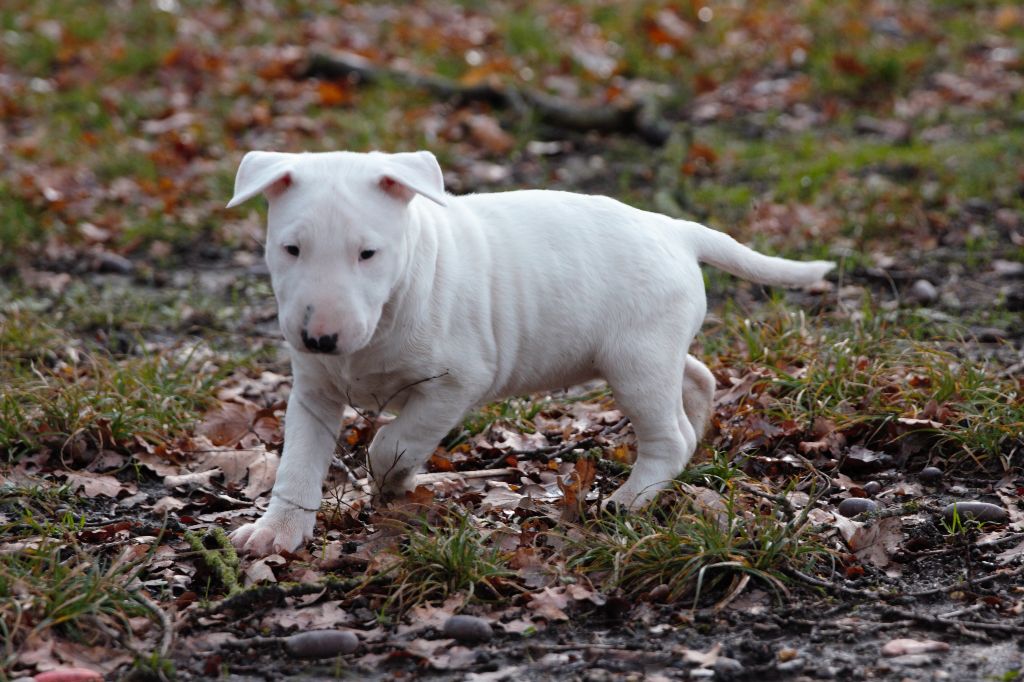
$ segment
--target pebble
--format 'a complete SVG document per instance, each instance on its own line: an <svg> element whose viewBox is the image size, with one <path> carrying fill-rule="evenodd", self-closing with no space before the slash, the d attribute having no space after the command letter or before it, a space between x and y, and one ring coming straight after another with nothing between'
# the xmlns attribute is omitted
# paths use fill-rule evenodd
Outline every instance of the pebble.
<svg viewBox="0 0 1024 682"><path fill-rule="evenodd" d="M662 583L652 589L649 594L650 601L655 602L660 602L665 600L665 598L669 596L670 590L669 585Z"/></svg>
<svg viewBox="0 0 1024 682"><path fill-rule="evenodd" d="M938 292L935 286L927 280L923 279L917 279L911 286L908 292L909 299L924 303L929 303L938 299Z"/></svg>
<svg viewBox="0 0 1024 682"><path fill-rule="evenodd" d="M104 251L97 255L95 267L97 271L103 273L130 274L134 269L134 265L132 261L125 257L115 253Z"/></svg>
<svg viewBox="0 0 1024 682"><path fill-rule="evenodd" d="M867 498L848 498L843 500L838 506L838 510L839 514L847 518L856 516L861 513L875 511L878 506L877 502Z"/></svg>
<svg viewBox="0 0 1024 682"><path fill-rule="evenodd" d="M872 497L876 495L881 489L881 484L877 481L872 480L864 483L863 489L867 495Z"/></svg>
<svg viewBox="0 0 1024 682"><path fill-rule="evenodd" d="M925 485L934 486L938 485L942 481L943 473L941 469L933 466L929 466L922 469L918 475L919 480Z"/></svg>
<svg viewBox="0 0 1024 682"><path fill-rule="evenodd" d="M719 657L714 664L713 668L716 675L724 679L731 679L732 677L743 673L744 667L741 662L735 659L727 657Z"/></svg>
<svg viewBox="0 0 1024 682"><path fill-rule="evenodd" d="M315 630L292 635L284 639L285 650L293 657L313 659L333 657L339 655L352 653L359 647L359 639L353 632L345 630Z"/></svg>
<svg viewBox="0 0 1024 682"><path fill-rule="evenodd" d="M941 513L945 521L952 522L955 513L962 520L973 519L981 522L1002 524L1009 522L1009 513L1001 507L990 503L975 501L965 501L948 504Z"/></svg>
<svg viewBox="0 0 1024 682"><path fill-rule="evenodd" d="M784 662L780 662L777 666L777 670L780 672L798 672L802 670L806 663L804 659L799 657Z"/></svg>
<svg viewBox="0 0 1024 682"><path fill-rule="evenodd" d="M443 627L444 635L463 643L484 642L490 640L493 635L492 627L488 621L479 617L468 615L454 615L447 619Z"/></svg>

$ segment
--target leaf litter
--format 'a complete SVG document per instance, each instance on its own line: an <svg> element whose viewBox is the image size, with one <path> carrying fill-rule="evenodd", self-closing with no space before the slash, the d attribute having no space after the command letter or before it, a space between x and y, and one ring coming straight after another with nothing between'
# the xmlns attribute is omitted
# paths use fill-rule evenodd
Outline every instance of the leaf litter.
<svg viewBox="0 0 1024 682"><path fill-rule="evenodd" d="M229 597L216 566L234 571L229 549L208 538L202 552L188 547L181 534L240 524L266 504L281 446L287 377L271 372L238 373L222 383L195 429L117 440L102 420L88 439L80 433L4 469L1 555L29 559L62 531L104 556L127 544L153 553L138 579L200 661L178 660L183 677L263 667L275 644L258 638L339 626L359 632L363 649L345 660L356 670L458 671L510 676L594 668L692 673L676 663L726 676L732 659L750 675L781 674L815 655L815 644L797 636L809 609L839 609L840 617L815 624L822 637L871 641L874 631L897 627L909 633L871 651L896 658L939 652L952 645L923 636L937 631L950 642L1020 631L1021 493L1018 434L995 440L990 453L1006 462L998 485L953 459L935 436L954 431L972 418L955 385L944 401L900 401L901 390L943 380L893 368L876 378L854 372L849 383L869 385L864 395L844 395L830 415L780 414L796 400L784 388L811 370L806 357L720 355L712 447L698 455L676 493L651 512L660 521L679 497L695 502L687 511L709 534L755 518L775 517L811 532L832 560L779 566L817 582L750 580L737 571L698 601L667 602L664 582L634 594L610 588L607 575L568 571L566 551L597 518L595 507L616 485L634 453L632 431L606 395L539 395L535 415L515 405L498 406L436 453L418 491L389 510L373 507L359 459L376 426L346 411L342 452L318 519L318 542L293 554L238 562L238 577L252 589ZM5 37L43 35L57 50L51 66L38 73L5 64L2 102L14 161L0 172L10 203L60 225L17 266L24 283L57 296L74 289L74 278L91 273L159 279L159 261L196 246L195 238L172 237L167 215L196 235L215 223L213 245L231 245L238 266L251 267L259 258L237 243L261 238L258 219L223 220L221 194L206 178L231 166L231 150L269 144L305 148L325 135L325 117L372 102L372 91L356 81L294 78L306 51L294 45L210 40L212 28L232 25L231 11L215 4L175 18L176 31L151 72L121 77L103 91L99 109L135 121L115 131L112 155L135 159L143 170L103 180L87 152L67 154L35 119L37 100L80 81L109 79L102 64L121 62L125 41L88 41L37 11L26 12ZM698 39L707 20L680 7L641 11L635 26L659 51L668 80L694 83L689 118L698 124L742 122L764 132L763 113L782 112L779 127L803 131L842 116L846 101L890 86L886 69L863 55L839 51L822 61L835 80L821 85L797 67L813 48L796 14L715 7L712 16L739 12L733 37L711 47ZM337 15L313 16L306 27L312 40L351 49L369 63L406 68L405 47L426 39L426 49L472 65L460 78L465 85L529 76L546 90L577 102L616 101L654 86L635 76L614 35L576 6L553 8L546 30L567 34L565 58L544 65L501 53L502 28L492 17L455 7L409 7L382 21L376 7L350 6ZM588 189L609 171L586 160L594 139L532 140L519 158L510 115L484 107L422 102L388 123L451 149L453 187L470 191L543 173L573 189ZM963 64L941 63L872 119L857 119L858 134L913 145L918 116L942 106L955 114L978 108L993 110L1020 88L1019 55L998 32L973 42ZM392 613L383 609L408 528L447 535L467 518L476 548L495 548L501 571L490 594L457 592ZM111 672L130 660L110 635L123 625L107 612L84 645L64 631L37 631L16 642L17 672L41 672L69 665ZM1021 246L1021 223L1012 208L978 209L983 226L951 198L952 225L935 205L903 211L892 186L877 202L894 214L913 214L928 229L884 230L889 243L935 248L997 225L1004 242ZM783 248L793 238L853 244L833 209L781 200L762 201L744 220L747 233ZM882 43L920 34L941 42L933 22L872 2L866 12L837 12L834 30L860 35L868 20ZM740 163L726 146L704 140L691 143L678 168L696 186ZM975 497L999 504L1011 520L1002 526L940 524L937 504ZM468 649L442 637L445 619L458 612L485 616L506 639ZM122 630L142 650L157 650L161 619L136 603L129 617L147 623ZM765 33L781 50L735 75L722 66ZM839 309L866 294L895 307L885 288L871 289L871 268L835 294ZM1007 6L977 9L984 24L1005 34L1021 26L1020 10ZM990 273L1002 297L1012 302L1017 256L992 260ZM818 652L839 675L892 671L870 657L851 663ZM880 511L845 520L834 509L844 499L864 496L879 502ZM33 614L47 594L19 577L19 608ZM946 463L938 488L919 481L912 467ZM233 101L223 125L205 109L220 89ZM954 134L941 121L923 121L918 138L939 140ZM76 152L98 147L99 125L74 140ZM274 314L254 306L240 313L256 328ZM884 605L901 596L913 610L897 617ZM158 237L132 234L137 223L156 222ZM67 486L54 500L37 493L53 481ZM259 12L249 21L272 31L275 18ZM682 61L701 67L692 77L673 72ZM858 371L871 367L869 352L850 358ZM862 185L882 187L885 175L872 171ZM788 600L798 585L811 586L790 609ZM64 531L37 522L65 517ZM857 248L877 248L879 238L868 236ZM865 413L884 415L874 424L857 421ZM820 87L835 88L823 101L814 94ZM757 297L739 289L740 306ZM235 652L247 645L255 665ZM624 627L648 633L630 639ZM1008 667L1020 659L1000 652Z"/></svg>

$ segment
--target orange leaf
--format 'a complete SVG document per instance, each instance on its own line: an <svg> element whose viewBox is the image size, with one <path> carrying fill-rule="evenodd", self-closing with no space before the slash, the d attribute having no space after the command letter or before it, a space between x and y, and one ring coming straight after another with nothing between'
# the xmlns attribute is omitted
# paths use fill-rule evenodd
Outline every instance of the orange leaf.
<svg viewBox="0 0 1024 682"><path fill-rule="evenodd" d="M347 103L351 100L351 96L348 90L339 83L331 81L325 81L318 84L318 91L320 102L323 106L335 106Z"/></svg>
<svg viewBox="0 0 1024 682"><path fill-rule="evenodd" d="M867 75L867 69L863 63L854 55L843 53L838 53L833 56L833 66L841 73L861 77Z"/></svg>

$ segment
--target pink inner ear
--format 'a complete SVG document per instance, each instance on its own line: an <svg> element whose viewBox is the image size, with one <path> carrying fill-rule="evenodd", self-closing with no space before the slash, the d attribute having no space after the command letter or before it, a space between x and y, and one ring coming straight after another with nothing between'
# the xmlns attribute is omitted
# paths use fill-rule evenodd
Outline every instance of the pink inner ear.
<svg viewBox="0 0 1024 682"><path fill-rule="evenodd" d="M414 192L407 187L396 180L388 176L384 176L380 179L379 186L384 192L393 198L408 202L412 200Z"/></svg>
<svg viewBox="0 0 1024 682"><path fill-rule="evenodd" d="M278 196L290 187L293 183L291 173L287 173L276 181L265 190L268 197L274 197Z"/></svg>

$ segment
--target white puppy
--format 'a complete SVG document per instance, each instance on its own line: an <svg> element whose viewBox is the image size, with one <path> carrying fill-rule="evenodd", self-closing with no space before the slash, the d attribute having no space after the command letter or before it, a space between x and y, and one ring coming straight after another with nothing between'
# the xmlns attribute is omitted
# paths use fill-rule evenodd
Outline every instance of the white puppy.
<svg viewBox="0 0 1024 682"><path fill-rule="evenodd" d="M232 536L235 546L258 555L294 549L311 536L345 403L375 409L387 398L398 418L378 431L369 448L369 465L378 493L401 493L442 438L477 404L604 377L612 388L620 410L630 418L638 440L637 464L611 501L629 508L644 504L685 468L710 416L715 382L707 367L686 352L704 319L706 304L700 261L758 283L799 286L817 281L834 266L830 261L798 262L760 255L725 235L701 225L635 209L609 198L552 191L520 191L455 197L445 194L440 166L430 152L294 154L251 151L240 163L231 208L262 192L269 200L266 257L278 306L280 324L291 351L294 381L286 416L284 451L269 507L258 521L239 528Z"/></svg>

